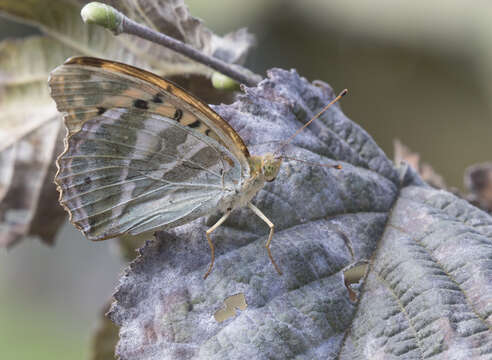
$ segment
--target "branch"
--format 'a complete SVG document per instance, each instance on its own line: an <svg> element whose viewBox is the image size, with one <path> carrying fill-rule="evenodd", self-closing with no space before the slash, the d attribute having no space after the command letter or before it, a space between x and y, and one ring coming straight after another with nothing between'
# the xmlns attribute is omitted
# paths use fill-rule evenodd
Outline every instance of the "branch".
<svg viewBox="0 0 492 360"><path fill-rule="evenodd" d="M203 64L235 80L248 86L256 86L262 77L239 65L227 63L217 58L205 54L189 45L164 34L155 31L132 20L111 6L97 2L91 2L82 8L81 13L82 18L85 23L97 24L110 30L116 35L123 33L134 35L158 44L177 52L190 59Z"/></svg>

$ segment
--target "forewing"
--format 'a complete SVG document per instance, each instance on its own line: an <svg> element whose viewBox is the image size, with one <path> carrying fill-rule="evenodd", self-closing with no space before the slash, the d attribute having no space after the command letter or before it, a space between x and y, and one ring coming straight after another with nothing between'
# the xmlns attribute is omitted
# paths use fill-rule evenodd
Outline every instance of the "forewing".
<svg viewBox="0 0 492 360"><path fill-rule="evenodd" d="M125 64L91 57L77 57L67 60L64 64L53 71L50 77L51 94L57 103L58 111L66 112L65 121L70 135L79 130L85 121L91 118L96 114L113 107L136 108L174 119L180 123L213 138L226 147L236 156L246 172L249 168L248 162L249 152L243 141L233 128L207 105L178 86L151 73Z"/></svg>
<svg viewBox="0 0 492 360"><path fill-rule="evenodd" d="M65 113L65 120L68 130L65 150L57 161L59 170L55 179L60 193L60 201L70 214L71 220L90 240L101 240L126 233L135 234L157 229L177 226L216 210L219 201L241 183L249 169L244 167L237 155L238 149L233 147L234 152L226 147L230 138L212 121L207 118L196 108L191 112L185 100L177 100L172 92L148 81L113 69L74 63L57 67L50 77L50 88L59 110Z"/></svg>

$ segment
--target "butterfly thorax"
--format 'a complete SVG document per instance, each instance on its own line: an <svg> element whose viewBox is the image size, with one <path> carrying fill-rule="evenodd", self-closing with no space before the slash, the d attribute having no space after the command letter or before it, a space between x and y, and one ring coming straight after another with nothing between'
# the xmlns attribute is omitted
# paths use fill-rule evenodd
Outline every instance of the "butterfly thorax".
<svg viewBox="0 0 492 360"><path fill-rule="evenodd" d="M245 180L240 189L239 189L229 197L225 198L221 205L222 211L225 211L246 206L259 190L264 186L265 182L270 182L274 180L278 174L281 164L281 159L276 158L271 154L267 154L262 156L252 156L248 158L250 169L250 176Z"/></svg>

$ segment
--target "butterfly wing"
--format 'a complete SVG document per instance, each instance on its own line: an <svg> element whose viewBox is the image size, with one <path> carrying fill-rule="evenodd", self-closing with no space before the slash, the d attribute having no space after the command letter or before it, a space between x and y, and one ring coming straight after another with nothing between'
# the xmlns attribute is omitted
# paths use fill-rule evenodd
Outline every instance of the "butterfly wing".
<svg viewBox="0 0 492 360"><path fill-rule="evenodd" d="M52 96L61 112L68 130L64 151L57 160L59 170L55 178L60 194L60 201L70 214L71 221L91 240L101 240L127 233L133 234L180 225L216 210L221 200L239 188L245 179L249 177L248 152L242 140L229 125L206 105L183 90L151 73L123 64L92 58L83 57L71 59L53 71L49 81Z"/></svg>

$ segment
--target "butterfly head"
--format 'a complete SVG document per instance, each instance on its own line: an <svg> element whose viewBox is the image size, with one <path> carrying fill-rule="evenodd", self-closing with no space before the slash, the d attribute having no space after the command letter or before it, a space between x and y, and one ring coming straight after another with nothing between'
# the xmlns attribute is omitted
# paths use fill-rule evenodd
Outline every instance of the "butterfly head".
<svg viewBox="0 0 492 360"><path fill-rule="evenodd" d="M264 176L266 181L269 182L274 181L277 176L279 172L282 161L282 159L274 156L273 154L267 154L262 157L261 162L261 171Z"/></svg>

